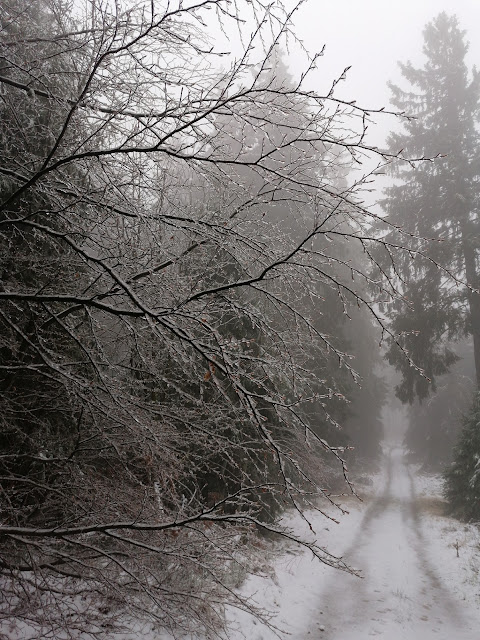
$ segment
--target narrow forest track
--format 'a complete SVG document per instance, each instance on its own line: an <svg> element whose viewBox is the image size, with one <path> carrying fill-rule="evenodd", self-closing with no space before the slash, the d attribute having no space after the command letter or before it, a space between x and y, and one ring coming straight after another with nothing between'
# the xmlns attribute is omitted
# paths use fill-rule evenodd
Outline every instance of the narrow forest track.
<svg viewBox="0 0 480 640"><path fill-rule="evenodd" d="M351 545L343 555L351 566L360 568L364 577L360 579L338 572L331 577L321 595L318 613L305 635L305 639L320 638L327 640L364 640L376 637L394 640L480 640L480 628L477 622L469 618L462 601L458 601L442 579L433 551L429 546L428 529L422 521L421 501L415 492L415 481L401 447L393 446L385 450L383 484L368 505Z"/></svg>

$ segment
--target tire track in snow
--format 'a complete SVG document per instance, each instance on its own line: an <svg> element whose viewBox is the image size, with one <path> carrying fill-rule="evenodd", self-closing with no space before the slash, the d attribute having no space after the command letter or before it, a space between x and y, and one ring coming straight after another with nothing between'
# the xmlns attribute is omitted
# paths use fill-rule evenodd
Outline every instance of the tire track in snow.
<svg viewBox="0 0 480 640"><path fill-rule="evenodd" d="M404 461L403 448L393 446L385 453L384 464L385 477L382 491L368 506L351 545L343 554L349 565L362 568L364 578L360 579L336 571L327 583L319 604L321 611L303 638L323 638L327 640L365 640L376 637L394 640L479 640L480 632L462 613L461 608L437 573L424 530L412 473Z"/></svg>

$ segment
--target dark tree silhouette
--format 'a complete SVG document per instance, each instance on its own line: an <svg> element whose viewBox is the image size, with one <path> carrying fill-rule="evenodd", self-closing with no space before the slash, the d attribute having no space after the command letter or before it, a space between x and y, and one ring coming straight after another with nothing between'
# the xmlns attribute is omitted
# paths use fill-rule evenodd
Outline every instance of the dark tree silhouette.
<svg viewBox="0 0 480 640"><path fill-rule="evenodd" d="M426 63L422 68L416 68L410 63L400 65L403 76L410 86L405 89L391 85L394 106L416 117L405 122L403 131L391 135L388 141L389 151L406 153L411 157L428 157L436 159L417 165L393 165L391 172L397 184L387 189L383 204L388 221L412 235L412 248L425 253L424 258L413 251L396 259L395 268L405 297L394 302L392 313L394 334L399 335L414 362L425 371L424 378L403 358L393 344L387 355L389 361L402 371L403 379L397 390L402 401L412 402L415 396L425 398L431 389L435 390L435 379L447 371L457 358L448 343L469 333L473 339L477 384L480 379L480 296L474 292L479 286L479 249L478 186L480 174L479 137L478 129L480 78L475 68L470 73L464 61L468 46L455 18L442 13L424 29ZM397 234L392 232L387 235L393 242Z"/></svg>

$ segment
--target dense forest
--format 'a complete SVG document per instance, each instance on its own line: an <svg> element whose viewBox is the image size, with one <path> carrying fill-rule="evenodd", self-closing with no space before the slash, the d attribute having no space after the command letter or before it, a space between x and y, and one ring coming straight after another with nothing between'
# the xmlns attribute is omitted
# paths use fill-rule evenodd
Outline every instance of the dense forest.
<svg viewBox="0 0 480 640"><path fill-rule="evenodd" d="M447 395L458 403L458 416L468 408L480 364L480 301L478 297L478 75L464 66L466 43L455 19L442 14L425 29L426 67L401 67L415 94L392 86L394 111L376 110L398 127L383 150L367 143L366 132L376 111L336 97L339 76L325 95L305 87L322 55L305 52L305 71L295 78L282 53L289 42L301 48L289 13L276 2L211 0L126 3L88 2L83 9L58 0L5 0L0 7L0 270L0 460L2 521L0 525L1 635L14 625L35 637L106 638L135 620L149 621L158 628L212 638L221 627L226 604L262 615L235 591L235 575L248 571L250 551L260 537L271 546L280 536L310 549L319 561L348 571L346 564L318 543L306 542L281 524L284 510L343 508L334 494L356 491L348 472L371 466L379 455L382 433L381 412L387 396L381 352L401 374L398 397L413 404L407 441L414 455L426 464L451 462L457 414L447 415L442 404ZM472 488L480 447L471 450L473 417L467 420L455 459L463 471L465 454L474 462L463 482ZM381 204L383 213L365 204L364 193L376 173L386 168L393 178ZM456 489L459 473L448 471L449 496L460 511L466 488ZM243 44L240 55L228 55L214 40L222 34ZM460 385L454 367L470 382Z"/></svg>

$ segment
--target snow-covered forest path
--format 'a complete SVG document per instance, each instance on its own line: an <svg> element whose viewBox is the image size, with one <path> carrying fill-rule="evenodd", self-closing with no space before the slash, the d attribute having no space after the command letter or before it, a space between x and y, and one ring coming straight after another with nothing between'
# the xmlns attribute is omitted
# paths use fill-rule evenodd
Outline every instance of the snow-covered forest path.
<svg viewBox="0 0 480 640"><path fill-rule="evenodd" d="M353 581L351 576L337 572L327 580L320 596L318 614L308 627L304 638L324 638L328 640L363 640L374 637L381 637L390 640L478 640L480 636L478 613L473 611L471 618L462 600L449 587L441 571L442 555L436 557L435 546L429 543L428 519L422 517L421 501L417 495L414 478L409 467L404 460L404 450L399 447L390 447L385 453L383 481L376 494L371 500L355 533L353 541L343 556L352 566L361 567L364 579Z"/></svg>

